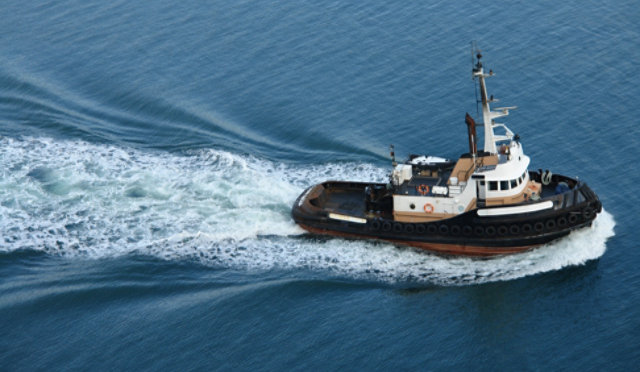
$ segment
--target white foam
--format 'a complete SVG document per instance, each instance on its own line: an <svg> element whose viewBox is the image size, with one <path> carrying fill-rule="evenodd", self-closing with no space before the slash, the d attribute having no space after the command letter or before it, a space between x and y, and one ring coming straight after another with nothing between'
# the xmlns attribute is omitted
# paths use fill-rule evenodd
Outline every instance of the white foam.
<svg viewBox="0 0 640 372"><path fill-rule="evenodd" d="M185 235L202 235L214 240L240 241L266 235L284 236L303 233L290 218L290 208L297 195L308 186L329 178L384 179L384 171L368 164L345 163L298 167L291 167L248 156L242 156L223 151L207 150L185 155L147 152L107 145L96 145L81 141L58 141L48 138L0 138L0 214L3 222L1 228L3 241L0 250L7 251L28 248L64 254L82 253L99 256L126 253L165 241L173 241Z"/></svg>
<svg viewBox="0 0 640 372"><path fill-rule="evenodd" d="M199 151L185 156L141 151L106 145L97 145L79 141L60 141L44 138L0 138L0 210L2 241L0 251L8 252L20 249L32 249L73 257L107 257L131 254L147 254L170 260L195 260L205 265L252 270L314 270L341 277L390 282L417 282L453 285L512 279L585 263L604 254L607 239L612 236L615 223L611 215L603 211L591 226L544 247L522 254L482 260L466 258L446 258L378 242L308 238L292 221L289 214L292 203L304 188L327 179L374 180L381 181L386 178L386 170L369 164L341 163L294 167L216 150Z"/></svg>

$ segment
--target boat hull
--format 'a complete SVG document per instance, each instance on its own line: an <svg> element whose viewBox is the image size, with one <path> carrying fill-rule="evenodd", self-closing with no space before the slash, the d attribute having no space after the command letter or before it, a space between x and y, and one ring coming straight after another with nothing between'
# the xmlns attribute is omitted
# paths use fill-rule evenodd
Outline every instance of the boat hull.
<svg viewBox="0 0 640 372"><path fill-rule="evenodd" d="M574 230L590 226L601 209L601 204L597 197L585 183L575 181L575 188L560 195L554 195L539 202L553 201L553 208L534 212L492 216L480 215L477 208L447 219L421 223L396 222L390 213L373 213L366 211L365 194L366 187L381 186L376 184L345 182L328 182L313 186L300 195L292 210L292 217L302 228L314 234L319 234L361 239L375 239L414 247L441 254L472 256L493 256L523 252L565 236ZM496 207L482 208L485 212Z"/></svg>

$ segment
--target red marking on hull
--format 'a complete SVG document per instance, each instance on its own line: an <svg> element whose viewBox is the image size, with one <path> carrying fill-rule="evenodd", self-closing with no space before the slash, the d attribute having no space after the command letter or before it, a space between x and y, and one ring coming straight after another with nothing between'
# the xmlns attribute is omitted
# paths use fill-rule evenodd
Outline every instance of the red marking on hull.
<svg viewBox="0 0 640 372"><path fill-rule="evenodd" d="M377 238L372 236L346 233L329 230L315 228L302 224L298 224L304 229L314 234L327 235L351 238L361 238L387 241L396 244L406 245L437 253L461 256L495 256L508 254L521 253L536 247L540 245L534 245L511 247L488 247L454 244L432 243L412 241Z"/></svg>

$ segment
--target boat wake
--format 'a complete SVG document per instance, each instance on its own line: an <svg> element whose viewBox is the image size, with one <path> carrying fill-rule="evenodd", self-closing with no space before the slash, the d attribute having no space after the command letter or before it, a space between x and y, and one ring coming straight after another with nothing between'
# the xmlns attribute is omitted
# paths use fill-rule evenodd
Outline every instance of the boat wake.
<svg viewBox="0 0 640 372"><path fill-rule="evenodd" d="M352 163L336 163L310 166L288 166L252 157L214 150L204 150L184 155L147 152L107 145L98 145L80 141L62 141L45 138L0 138L0 213L1 253L27 249L71 257L101 258L135 254L149 255L170 260L192 260L214 267L248 270L310 270L337 277L397 283L414 282L429 284L456 285L512 279L581 264L599 257L605 252L607 239L612 236L615 223L611 215L603 211L590 228L575 232L566 238L527 253L484 260L465 258L446 258L380 242L316 238L304 234L290 219L290 206L305 187L329 179L340 179L385 181L386 170L370 164Z"/></svg>

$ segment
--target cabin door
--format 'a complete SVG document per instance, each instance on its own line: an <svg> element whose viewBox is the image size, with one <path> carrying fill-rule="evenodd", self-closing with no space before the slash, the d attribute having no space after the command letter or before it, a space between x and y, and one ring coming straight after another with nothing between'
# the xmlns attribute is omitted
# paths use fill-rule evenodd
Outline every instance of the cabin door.
<svg viewBox="0 0 640 372"><path fill-rule="evenodd" d="M484 179L478 179L476 181L477 198L478 204L484 204L486 197L486 184Z"/></svg>

